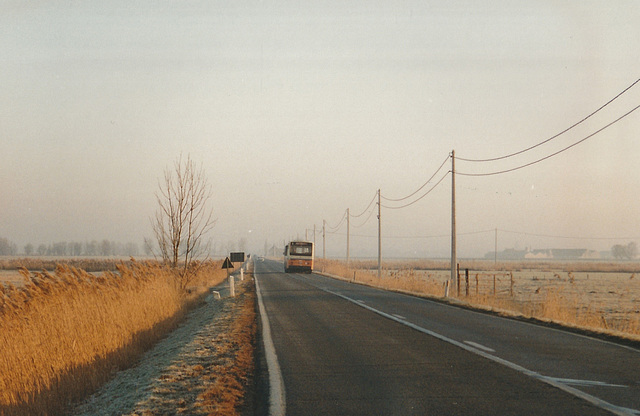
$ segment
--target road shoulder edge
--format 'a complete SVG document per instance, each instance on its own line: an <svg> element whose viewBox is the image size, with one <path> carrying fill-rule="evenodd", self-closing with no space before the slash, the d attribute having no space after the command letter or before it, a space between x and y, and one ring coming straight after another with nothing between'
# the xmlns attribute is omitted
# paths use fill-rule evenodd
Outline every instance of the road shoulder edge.
<svg viewBox="0 0 640 416"><path fill-rule="evenodd" d="M284 383L281 372L274 344L271 335L271 330L269 321L260 289L258 274L254 269L254 278L260 318L260 324L262 343L262 350L266 364L268 376L269 406L269 416L284 416L286 412L286 399Z"/></svg>

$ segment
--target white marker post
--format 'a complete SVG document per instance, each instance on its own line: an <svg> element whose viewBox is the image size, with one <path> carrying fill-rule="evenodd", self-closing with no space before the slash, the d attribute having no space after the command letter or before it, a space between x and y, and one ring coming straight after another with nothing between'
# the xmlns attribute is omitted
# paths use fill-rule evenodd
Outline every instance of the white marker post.
<svg viewBox="0 0 640 416"><path fill-rule="evenodd" d="M227 274L229 282L230 290L230 295L231 297L235 297L234 278L234 277L230 275L230 273L229 269L233 269L233 265L229 258L230 257L227 257L224 262L222 266L222 268L227 270Z"/></svg>

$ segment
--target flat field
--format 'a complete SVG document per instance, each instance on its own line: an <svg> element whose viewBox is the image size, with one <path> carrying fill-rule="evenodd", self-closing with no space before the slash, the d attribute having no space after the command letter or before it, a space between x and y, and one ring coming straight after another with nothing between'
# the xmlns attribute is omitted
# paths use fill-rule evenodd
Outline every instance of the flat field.
<svg viewBox="0 0 640 416"><path fill-rule="evenodd" d="M550 295L561 297L583 310L589 309L593 312L602 314L606 321L616 321L629 318L629 314L640 314L640 275L626 272L569 272L562 270L524 270L508 272L501 270L469 271L469 295L495 295L501 297L508 296L519 302L541 303ZM436 281L443 286L450 276L450 270L433 271L417 270L413 272L422 279ZM466 280L464 271L461 271L460 288L460 297L466 296ZM494 275L495 277L495 293L494 290Z"/></svg>

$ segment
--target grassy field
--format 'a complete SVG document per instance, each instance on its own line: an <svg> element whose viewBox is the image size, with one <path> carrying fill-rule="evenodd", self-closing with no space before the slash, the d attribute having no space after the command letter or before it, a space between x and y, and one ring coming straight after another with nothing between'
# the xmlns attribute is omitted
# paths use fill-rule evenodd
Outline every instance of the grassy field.
<svg viewBox="0 0 640 416"><path fill-rule="evenodd" d="M117 271L95 275L68 265L58 265L54 272L29 272L23 268L21 272L23 283L20 287L10 284L0 286L0 415L50 415L62 413L68 403L83 397L97 388L117 370L131 365L141 353L174 328L207 287L227 278L218 261L206 263L199 269L197 283L186 293L177 288L172 271L156 263L130 263L117 265Z"/></svg>
<svg viewBox="0 0 640 416"><path fill-rule="evenodd" d="M509 262L471 261L462 264L459 291L450 290L449 296L462 302L484 308L608 333L640 340L640 263L607 263ZM316 269L341 276L350 280L384 288L411 292L439 298L444 297L446 283L450 277L449 263L445 261L399 261L384 263L381 279L377 275L377 262L371 261L361 262L353 261L347 266L344 261L326 260L317 260ZM464 274L467 267L469 271L468 285Z"/></svg>

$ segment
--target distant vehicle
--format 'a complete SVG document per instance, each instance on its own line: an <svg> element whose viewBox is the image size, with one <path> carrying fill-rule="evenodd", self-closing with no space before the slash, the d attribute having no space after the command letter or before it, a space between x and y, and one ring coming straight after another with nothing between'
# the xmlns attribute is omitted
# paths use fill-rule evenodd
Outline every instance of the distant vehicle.
<svg viewBox="0 0 640 416"><path fill-rule="evenodd" d="M285 246L284 253L284 271L287 273L298 271L300 272L311 273L313 269L314 257L314 248L312 242L302 241L292 241L287 245Z"/></svg>

